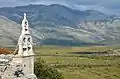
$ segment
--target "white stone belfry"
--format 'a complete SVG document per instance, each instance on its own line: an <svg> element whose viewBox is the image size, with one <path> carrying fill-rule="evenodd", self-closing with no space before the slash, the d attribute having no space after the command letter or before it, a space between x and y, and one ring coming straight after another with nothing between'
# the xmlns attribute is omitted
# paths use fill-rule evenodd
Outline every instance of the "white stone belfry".
<svg viewBox="0 0 120 79"><path fill-rule="evenodd" d="M18 55L23 56L25 56L34 55L32 47L32 38L29 31L29 25L28 21L26 17L26 13L24 13L24 18L22 22L22 26L21 24L22 28L22 32L19 38L18 43L19 48Z"/></svg>
<svg viewBox="0 0 120 79"><path fill-rule="evenodd" d="M0 79L37 79L36 75L34 73L34 56L32 44L32 38L29 31L29 26L28 21L26 17L26 15L24 12L24 17L22 23L22 31L18 41L18 53L14 55L15 54L5 55L0 55Z"/></svg>
<svg viewBox="0 0 120 79"><path fill-rule="evenodd" d="M18 52L17 56L23 57L21 58L23 59L19 58L18 59L19 62L20 60L22 61L18 63L21 63L23 67L22 66L23 72L27 75L25 76L31 77L28 79L37 79L35 75L34 74L34 57L33 48L32 44L33 44L31 35L30 34L29 29L29 25L26 15L26 13L24 13L24 17L21 25L22 27L22 31L18 41L18 45L19 49L18 47ZM17 61L17 58L16 59Z"/></svg>

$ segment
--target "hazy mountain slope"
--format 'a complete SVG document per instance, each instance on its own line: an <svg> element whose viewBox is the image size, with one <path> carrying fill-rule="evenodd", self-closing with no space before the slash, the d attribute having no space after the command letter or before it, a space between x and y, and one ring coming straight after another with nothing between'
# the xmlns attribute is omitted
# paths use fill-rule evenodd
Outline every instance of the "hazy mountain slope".
<svg viewBox="0 0 120 79"><path fill-rule="evenodd" d="M16 7L0 8L0 15L2 15L9 18L10 19L16 22L20 23L21 20L24 12L26 12L28 16L30 22L32 26L38 26L36 25L43 26L67 26L76 27L76 22L80 20L102 20L109 19L109 16L105 14L98 11L90 10L84 11L74 10L70 8L66 7L62 5L56 4L52 4L54 5L45 6L47 5L34 5L22 6Z"/></svg>
<svg viewBox="0 0 120 79"><path fill-rule="evenodd" d="M42 35L40 40L41 44L50 44L54 45L52 44L57 45L89 45L92 44L90 45L97 44L97 41L96 40L92 40L88 38L90 37L86 34L90 34L86 32L84 32L84 30L72 28L73 27L64 26L60 26L62 27L42 27L37 29L37 28L36 26L35 30L36 28L40 35L41 34Z"/></svg>
<svg viewBox="0 0 120 79"><path fill-rule="evenodd" d="M94 22L96 21L92 22L87 21L89 22L83 22L79 24L78 23L78 28L83 29L88 32L92 34L92 36L90 38L94 40L98 40L99 42L97 43L111 44L116 44L120 42L119 39L120 41L120 20L118 19L114 19L116 20L103 21L105 22L98 21Z"/></svg>
<svg viewBox="0 0 120 79"><path fill-rule="evenodd" d="M78 39L79 37L74 36L77 35L81 34L83 36L81 31L78 30L70 27L64 26L65 27L60 26L62 27L48 27L48 26L46 27L36 28L37 30L30 28L32 36L33 36L34 42L35 43L40 44L38 43L45 44L53 44L57 45L55 44L62 45L81 45L92 44L92 42L89 42L93 40L86 41L88 40ZM0 16L0 46L13 46L17 45L17 41L21 32L21 26L18 24L2 16ZM73 34L76 33L75 35Z"/></svg>
<svg viewBox="0 0 120 79"><path fill-rule="evenodd" d="M17 42L18 37L20 33L20 29L21 29L18 24L14 22L9 20L6 18L2 16L0 16L0 46L6 46L7 44L7 46L16 44Z"/></svg>
<svg viewBox="0 0 120 79"><path fill-rule="evenodd" d="M18 40L21 32L21 26L19 24L8 19L6 17L0 16L0 46L13 46L17 45ZM39 33L35 32L37 31L31 28L29 29L32 31L32 35L33 37L34 43L39 43L40 35L38 36L37 34Z"/></svg>
<svg viewBox="0 0 120 79"><path fill-rule="evenodd" d="M73 28L68 26L52 27L46 26L35 26L33 30L33 28L30 28L34 41L34 43L41 44L63 45L91 45L112 44L116 44L120 42L120 20L115 19L117 20L103 22L97 21L92 21L80 22L77 24L77 28ZM22 27L18 24L6 18L1 16L0 19L0 39L1 46L7 45L7 46L11 45L15 45L17 44L17 40L20 34L21 28Z"/></svg>
<svg viewBox="0 0 120 79"><path fill-rule="evenodd" d="M26 12L30 24L30 28L34 41L34 43L41 44L68 45L94 45L99 44L97 45L106 44L116 44L120 42L120 21L118 17L116 16L114 17L108 16L105 14L101 13L97 11L92 10L82 11L74 10L61 5L52 5L48 6L42 5L27 5L29 6L24 6L9 8L0 8L0 15L2 15L0 18L0 41L1 45L12 45L17 43L17 40L20 34L21 28L21 26L15 22L21 23L21 21L23 17L23 13Z"/></svg>
<svg viewBox="0 0 120 79"><path fill-rule="evenodd" d="M90 45L97 44L101 45L99 44L118 44L120 41L120 20L118 19L114 20L104 21L90 21L82 22L78 24L77 23L77 28L73 28L68 26L54 27L43 27L39 28L39 26L37 27L36 25L35 30L36 28L38 32L43 35L41 38L41 43L46 44L50 44L67 45L87 45L85 44Z"/></svg>

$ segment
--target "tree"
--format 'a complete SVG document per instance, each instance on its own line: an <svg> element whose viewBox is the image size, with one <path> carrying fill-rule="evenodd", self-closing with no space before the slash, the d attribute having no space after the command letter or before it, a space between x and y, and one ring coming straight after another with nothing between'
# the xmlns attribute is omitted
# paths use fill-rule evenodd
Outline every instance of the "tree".
<svg viewBox="0 0 120 79"><path fill-rule="evenodd" d="M62 74L55 69L52 68L46 65L44 61L40 59L42 58L38 57L35 62L35 73L38 78L39 79L63 79L63 78Z"/></svg>

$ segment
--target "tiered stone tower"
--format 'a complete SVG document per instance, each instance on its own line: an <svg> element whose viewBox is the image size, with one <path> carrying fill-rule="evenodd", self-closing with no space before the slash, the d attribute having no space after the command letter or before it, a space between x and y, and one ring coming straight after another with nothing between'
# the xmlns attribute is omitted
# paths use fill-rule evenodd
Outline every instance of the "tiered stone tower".
<svg viewBox="0 0 120 79"><path fill-rule="evenodd" d="M22 28L22 31L20 37L18 41L19 48L18 55L23 56L27 56L34 55L32 47L32 38L29 31L29 25L28 21L26 17L26 15L24 12L24 18L22 22L22 26L21 24Z"/></svg>
<svg viewBox="0 0 120 79"><path fill-rule="evenodd" d="M18 41L18 53L15 55L0 55L0 79L37 79L37 78L34 73L34 55L32 45L32 38L29 31L29 25L28 21L26 17L26 15L24 12L24 18L22 22L22 31Z"/></svg>
<svg viewBox="0 0 120 79"><path fill-rule="evenodd" d="M23 67L23 72L27 75L25 76L31 77L28 79L35 79L36 77L34 74L34 57L33 48L32 44L33 44L31 35L30 34L29 29L29 25L28 21L26 17L26 13L24 13L24 18L22 22L22 26L21 24L22 28L22 31L18 41L18 45L19 49L18 52L18 56L22 57L21 62L21 63Z"/></svg>

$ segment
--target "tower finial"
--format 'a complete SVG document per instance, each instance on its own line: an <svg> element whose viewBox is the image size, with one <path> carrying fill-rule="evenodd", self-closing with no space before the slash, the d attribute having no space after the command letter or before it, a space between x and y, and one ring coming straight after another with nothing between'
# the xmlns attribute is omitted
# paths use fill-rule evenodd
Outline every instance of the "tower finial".
<svg viewBox="0 0 120 79"><path fill-rule="evenodd" d="M24 19L26 19L26 13L24 13Z"/></svg>

